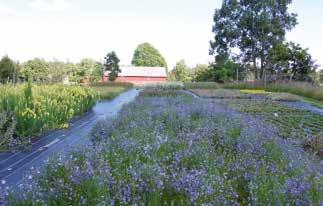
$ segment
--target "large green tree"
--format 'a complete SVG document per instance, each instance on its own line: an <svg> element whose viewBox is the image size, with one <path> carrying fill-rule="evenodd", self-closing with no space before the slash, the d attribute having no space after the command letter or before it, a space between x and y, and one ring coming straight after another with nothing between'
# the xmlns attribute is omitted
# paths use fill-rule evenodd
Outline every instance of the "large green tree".
<svg viewBox="0 0 323 206"><path fill-rule="evenodd" d="M288 76L290 80L305 81L315 81L311 75L316 72L317 65L310 54L308 53L308 49L303 49L300 45L293 42L287 42L289 43L280 44L276 45L269 53L269 57L271 65L271 72L277 74L283 74L284 76Z"/></svg>
<svg viewBox="0 0 323 206"><path fill-rule="evenodd" d="M167 64L164 58L157 49L152 46L152 45L148 43L139 44L135 51L134 54L132 61L132 64L136 66L156 67L163 67L167 68Z"/></svg>
<svg viewBox="0 0 323 206"><path fill-rule="evenodd" d="M18 64L11 60L7 55L3 57L2 58L0 61L0 79L1 83L14 82L16 81L18 73Z"/></svg>
<svg viewBox="0 0 323 206"><path fill-rule="evenodd" d="M80 70L84 77L87 76L91 78L91 81L98 81L102 78L103 70L103 65L99 62L96 61L92 59L86 58L87 59L82 59L80 63L79 64Z"/></svg>
<svg viewBox="0 0 323 206"><path fill-rule="evenodd" d="M213 24L214 41L211 41L211 48L210 53L214 55L218 54L231 56L235 52L244 62L253 64L256 77L265 77L269 62L269 52L274 46L283 42L284 41L286 32L292 29L297 23L296 14L288 12L288 5L292 3L292 0L223 0L222 7L216 10L214 16L214 26ZM257 65L259 61L261 74L258 72Z"/></svg>
<svg viewBox="0 0 323 206"><path fill-rule="evenodd" d="M41 82L45 82L49 81L49 67L48 63L44 60L43 59L35 58L35 59L27 61L23 66L23 68L22 73L26 80L31 81Z"/></svg>
<svg viewBox="0 0 323 206"><path fill-rule="evenodd" d="M189 68L186 64L184 60L179 60L181 61L177 62L174 68L170 73L170 80L173 81L186 82L191 81L191 77L192 75L190 74L191 72Z"/></svg>
<svg viewBox="0 0 323 206"><path fill-rule="evenodd" d="M105 58L104 67L106 71L109 71L109 80L111 81L115 81L115 80L118 76L118 75L121 71L119 65L120 60L119 59L114 51L111 51L113 52L108 53Z"/></svg>

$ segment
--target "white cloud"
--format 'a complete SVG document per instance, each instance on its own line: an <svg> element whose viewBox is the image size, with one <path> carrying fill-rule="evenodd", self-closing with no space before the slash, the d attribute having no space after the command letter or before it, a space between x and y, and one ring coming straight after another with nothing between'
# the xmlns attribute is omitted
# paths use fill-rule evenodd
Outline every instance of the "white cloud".
<svg viewBox="0 0 323 206"><path fill-rule="evenodd" d="M33 9L45 11L60 11L65 10L71 7L72 6L70 2L66 0L33 0L28 3L29 7Z"/></svg>
<svg viewBox="0 0 323 206"><path fill-rule="evenodd" d="M8 5L2 4L0 1L0 14L3 15L15 15L17 13L16 10L13 9L13 8L6 6Z"/></svg>

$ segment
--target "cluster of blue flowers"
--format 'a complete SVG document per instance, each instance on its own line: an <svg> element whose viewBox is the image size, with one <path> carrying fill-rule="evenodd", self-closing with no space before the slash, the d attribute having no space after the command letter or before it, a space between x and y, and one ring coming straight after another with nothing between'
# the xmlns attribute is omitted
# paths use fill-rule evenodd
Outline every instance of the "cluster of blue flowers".
<svg viewBox="0 0 323 206"><path fill-rule="evenodd" d="M44 171L38 174L34 172L30 181L23 185L20 192L8 200L9 202L27 204L32 202L37 204L70 205L205 205L320 205L319 176L319 161L305 152L302 148L294 145L287 139L281 138L277 130L248 115L229 109L210 100L195 99L185 94L171 97L162 96L156 97L139 96L136 100L125 107L114 121L107 120L99 123L92 134L93 145L83 149L49 162Z"/></svg>

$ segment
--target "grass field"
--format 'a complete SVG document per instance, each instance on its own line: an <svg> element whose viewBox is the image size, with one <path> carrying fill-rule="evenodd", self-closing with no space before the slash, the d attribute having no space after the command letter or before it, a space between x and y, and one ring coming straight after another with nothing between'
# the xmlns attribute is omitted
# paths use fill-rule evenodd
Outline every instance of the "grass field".
<svg viewBox="0 0 323 206"><path fill-rule="evenodd" d="M296 144L294 140L302 140L303 137L286 138L280 128L275 126L274 121L279 120L271 117L276 113L281 118L278 125L285 125L286 133L298 121L303 121L303 127L295 132L301 132L305 128L313 128L310 132L316 133L321 126L322 117L290 109L269 102L265 105L254 102L250 105L250 99L211 99L195 98L176 89L150 88L142 92L136 100L125 107L114 121L106 120L99 123L92 132L92 140L94 145L53 160L48 164L43 173L31 172L32 177L24 187L24 193L16 193L8 199L11 205L30 205L34 203L53 205L150 205L154 206L165 205L320 205L319 160L303 148L301 144ZM307 127L305 123L312 125Z"/></svg>

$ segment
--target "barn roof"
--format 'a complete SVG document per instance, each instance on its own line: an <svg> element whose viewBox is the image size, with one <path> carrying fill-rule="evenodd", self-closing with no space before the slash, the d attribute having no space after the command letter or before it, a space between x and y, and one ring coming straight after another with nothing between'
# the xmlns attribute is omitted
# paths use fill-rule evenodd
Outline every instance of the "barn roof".
<svg viewBox="0 0 323 206"><path fill-rule="evenodd" d="M167 77L166 70L164 67L144 67L126 66L120 66L121 72L118 76L123 76L142 77ZM109 73L105 73L106 75Z"/></svg>

